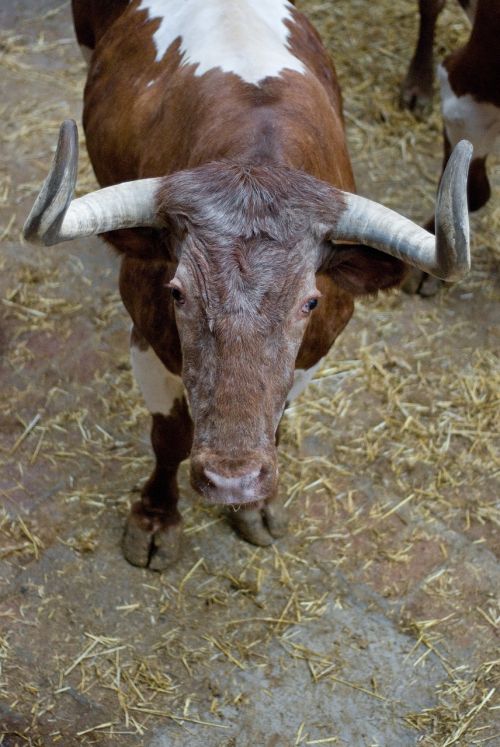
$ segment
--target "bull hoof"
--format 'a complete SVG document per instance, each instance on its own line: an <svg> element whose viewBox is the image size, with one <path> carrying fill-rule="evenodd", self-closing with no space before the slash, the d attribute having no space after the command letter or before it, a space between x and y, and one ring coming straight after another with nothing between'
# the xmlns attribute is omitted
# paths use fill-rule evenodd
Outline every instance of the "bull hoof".
<svg viewBox="0 0 500 747"><path fill-rule="evenodd" d="M182 521L165 527L157 527L158 521L147 521L133 509L127 520L122 541L122 550L126 560L133 565L159 571L164 570L176 562L180 554L182 531Z"/></svg>
<svg viewBox="0 0 500 747"><path fill-rule="evenodd" d="M401 285L401 289L408 295L414 295L418 293L421 284L426 274L420 270L416 268L411 268L407 274L404 281Z"/></svg>
<svg viewBox="0 0 500 747"><path fill-rule="evenodd" d="M287 530L287 517L285 508L274 500L262 507L246 509L242 507L235 509L226 509L226 516L230 524L244 540L258 546L270 546L275 539L284 536Z"/></svg>
<svg viewBox="0 0 500 747"><path fill-rule="evenodd" d="M276 539L286 535L288 528L288 515L287 511L282 504L276 501L272 501L265 505L263 511L263 520L271 536Z"/></svg>
<svg viewBox="0 0 500 747"><path fill-rule="evenodd" d="M426 275L423 280L418 291L419 295L423 297L430 297L435 296L444 286L449 285L442 280L429 275Z"/></svg>
<svg viewBox="0 0 500 747"><path fill-rule="evenodd" d="M431 297L436 295L442 288L448 284L441 280L425 273L420 270L413 268L407 276L401 287L404 292L410 295L414 295L417 294L423 297Z"/></svg>

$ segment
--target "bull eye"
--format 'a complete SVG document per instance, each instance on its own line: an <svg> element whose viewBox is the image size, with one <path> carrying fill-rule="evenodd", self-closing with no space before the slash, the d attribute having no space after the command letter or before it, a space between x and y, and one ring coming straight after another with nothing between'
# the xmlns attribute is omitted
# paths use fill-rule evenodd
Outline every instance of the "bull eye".
<svg viewBox="0 0 500 747"><path fill-rule="evenodd" d="M318 299L316 298L311 298L303 304L301 310L304 315L307 315L318 306Z"/></svg>
<svg viewBox="0 0 500 747"><path fill-rule="evenodd" d="M174 300L177 305L182 305L185 303L185 299L183 294L179 288L175 286L170 286L171 294Z"/></svg>

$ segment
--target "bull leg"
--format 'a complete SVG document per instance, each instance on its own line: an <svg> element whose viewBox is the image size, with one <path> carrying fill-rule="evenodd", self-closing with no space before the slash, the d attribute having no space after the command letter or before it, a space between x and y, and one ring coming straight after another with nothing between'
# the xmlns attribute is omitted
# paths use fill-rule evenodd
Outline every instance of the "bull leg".
<svg viewBox="0 0 500 747"><path fill-rule="evenodd" d="M126 559L135 565L160 571L172 564L179 555L182 530L182 519L177 507L178 499L177 472L179 464L189 455L192 439L192 425L185 398L181 379L167 371L150 347L143 349L133 345L131 349L133 369L148 407L153 413L151 439L156 461L155 470L141 491L141 499L132 506L124 532L122 547Z"/></svg>
<svg viewBox="0 0 500 747"><path fill-rule="evenodd" d="M401 88L400 103L402 107L421 113L431 105L433 93L433 47L436 23L437 19L445 4L445 0L419 0L419 10L420 18L418 39L415 51L406 76Z"/></svg>
<svg viewBox="0 0 500 747"><path fill-rule="evenodd" d="M242 538L253 544L260 546L268 546L276 539L286 534L288 524L286 511L279 498L275 497L254 504L238 506L234 508L228 508L225 513L229 523Z"/></svg>
<svg viewBox="0 0 500 747"><path fill-rule="evenodd" d="M476 211L483 207L488 201L491 195L491 189L486 168L486 156L472 159L469 172L467 188L468 198L468 205L470 213Z"/></svg>

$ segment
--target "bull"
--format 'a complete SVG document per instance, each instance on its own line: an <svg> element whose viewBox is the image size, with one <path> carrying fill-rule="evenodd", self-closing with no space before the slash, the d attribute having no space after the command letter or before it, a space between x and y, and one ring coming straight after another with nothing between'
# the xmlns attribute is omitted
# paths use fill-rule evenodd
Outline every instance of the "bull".
<svg viewBox="0 0 500 747"><path fill-rule="evenodd" d="M287 403L302 390L353 313L355 298L399 285L409 264L447 279L458 279L468 270L470 259L465 188L470 154L469 143L461 143L450 158L437 198L436 237L388 208L357 195L345 137L340 89L333 64L312 25L286 0L210 0L152 0L116 1L73 0L76 33L89 61L83 116L87 147L101 190L73 199L78 158L76 125L71 120L63 123L53 165L24 227L26 239L48 245L98 233L121 254L120 293L132 320L131 357L133 370L152 417L151 441L157 465L129 514L123 538L124 556L133 564L162 570L176 559L181 544L182 520L178 508L177 469L190 454L190 483L208 502L234 508L229 512L233 525L248 541L265 546L284 533L287 521L278 498L277 440L279 424Z"/></svg>

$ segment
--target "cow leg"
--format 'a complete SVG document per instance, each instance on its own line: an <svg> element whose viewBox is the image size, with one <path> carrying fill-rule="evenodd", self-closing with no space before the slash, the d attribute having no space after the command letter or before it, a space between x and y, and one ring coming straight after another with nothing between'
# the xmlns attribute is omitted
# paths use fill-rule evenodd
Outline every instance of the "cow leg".
<svg viewBox="0 0 500 747"><path fill-rule="evenodd" d="M486 168L486 156L472 159L469 171L467 188L468 198L468 205L470 213L476 211L483 207L488 201L491 195L491 189Z"/></svg>
<svg viewBox="0 0 500 747"><path fill-rule="evenodd" d="M225 512L228 522L241 537L252 544L260 546L268 546L276 539L286 535L288 523L287 511L277 493L272 497L254 504L249 504L232 507L228 507ZM276 433L276 446L279 446L280 434L280 426Z"/></svg>
<svg viewBox="0 0 500 747"><path fill-rule="evenodd" d="M225 514L229 523L242 538L253 544L260 546L267 546L273 543L274 539L284 536L287 531L287 513L279 498L275 497L254 504L244 505L226 509Z"/></svg>
<svg viewBox="0 0 500 747"><path fill-rule="evenodd" d="M420 19L417 45L406 76L401 88L400 103L402 107L415 111L422 112L431 105L433 93L433 49L436 21L445 4L445 0L419 0L419 11Z"/></svg>
<svg viewBox="0 0 500 747"><path fill-rule="evenodd" d="M132 506L124 532L122 547L126 559L134 565L159 570L166 568L176 560L179 554L182 530L182 518L177 508L178 498L177 473L179 464L189 455L192 441L192 425L180 377L174 376L163 365L150 347L141 349L132 343L131 352L133 369L148 407L153 413L151 439L157 465L141 492L141 499Z"/></svg>
<svg viewBox="0 0 500 747"><path fill-rule="evenodd" d="M487 154L484 154L484 143L477 143L476 133L472 127L470 129L466 126L461 129L456 138L456 142L463 138L468 139L475 145L475 152L482 150L483 154L472 158L470 165L467 184L468 212L475 212L484 206L488 201L491 195L491 189L486 169L486 162ZM444 145L443 172L445 168L452 151L452 147L446 129L446 117L443 137ZM474 124L474 107L471 106L470 124ZM493 151L496 143L492 140L488 144ZM500 119L500 112L496 117L497 121ZM497 132L500 127L497 124ZM480 105L476 106L479 110Z"/></svg>

